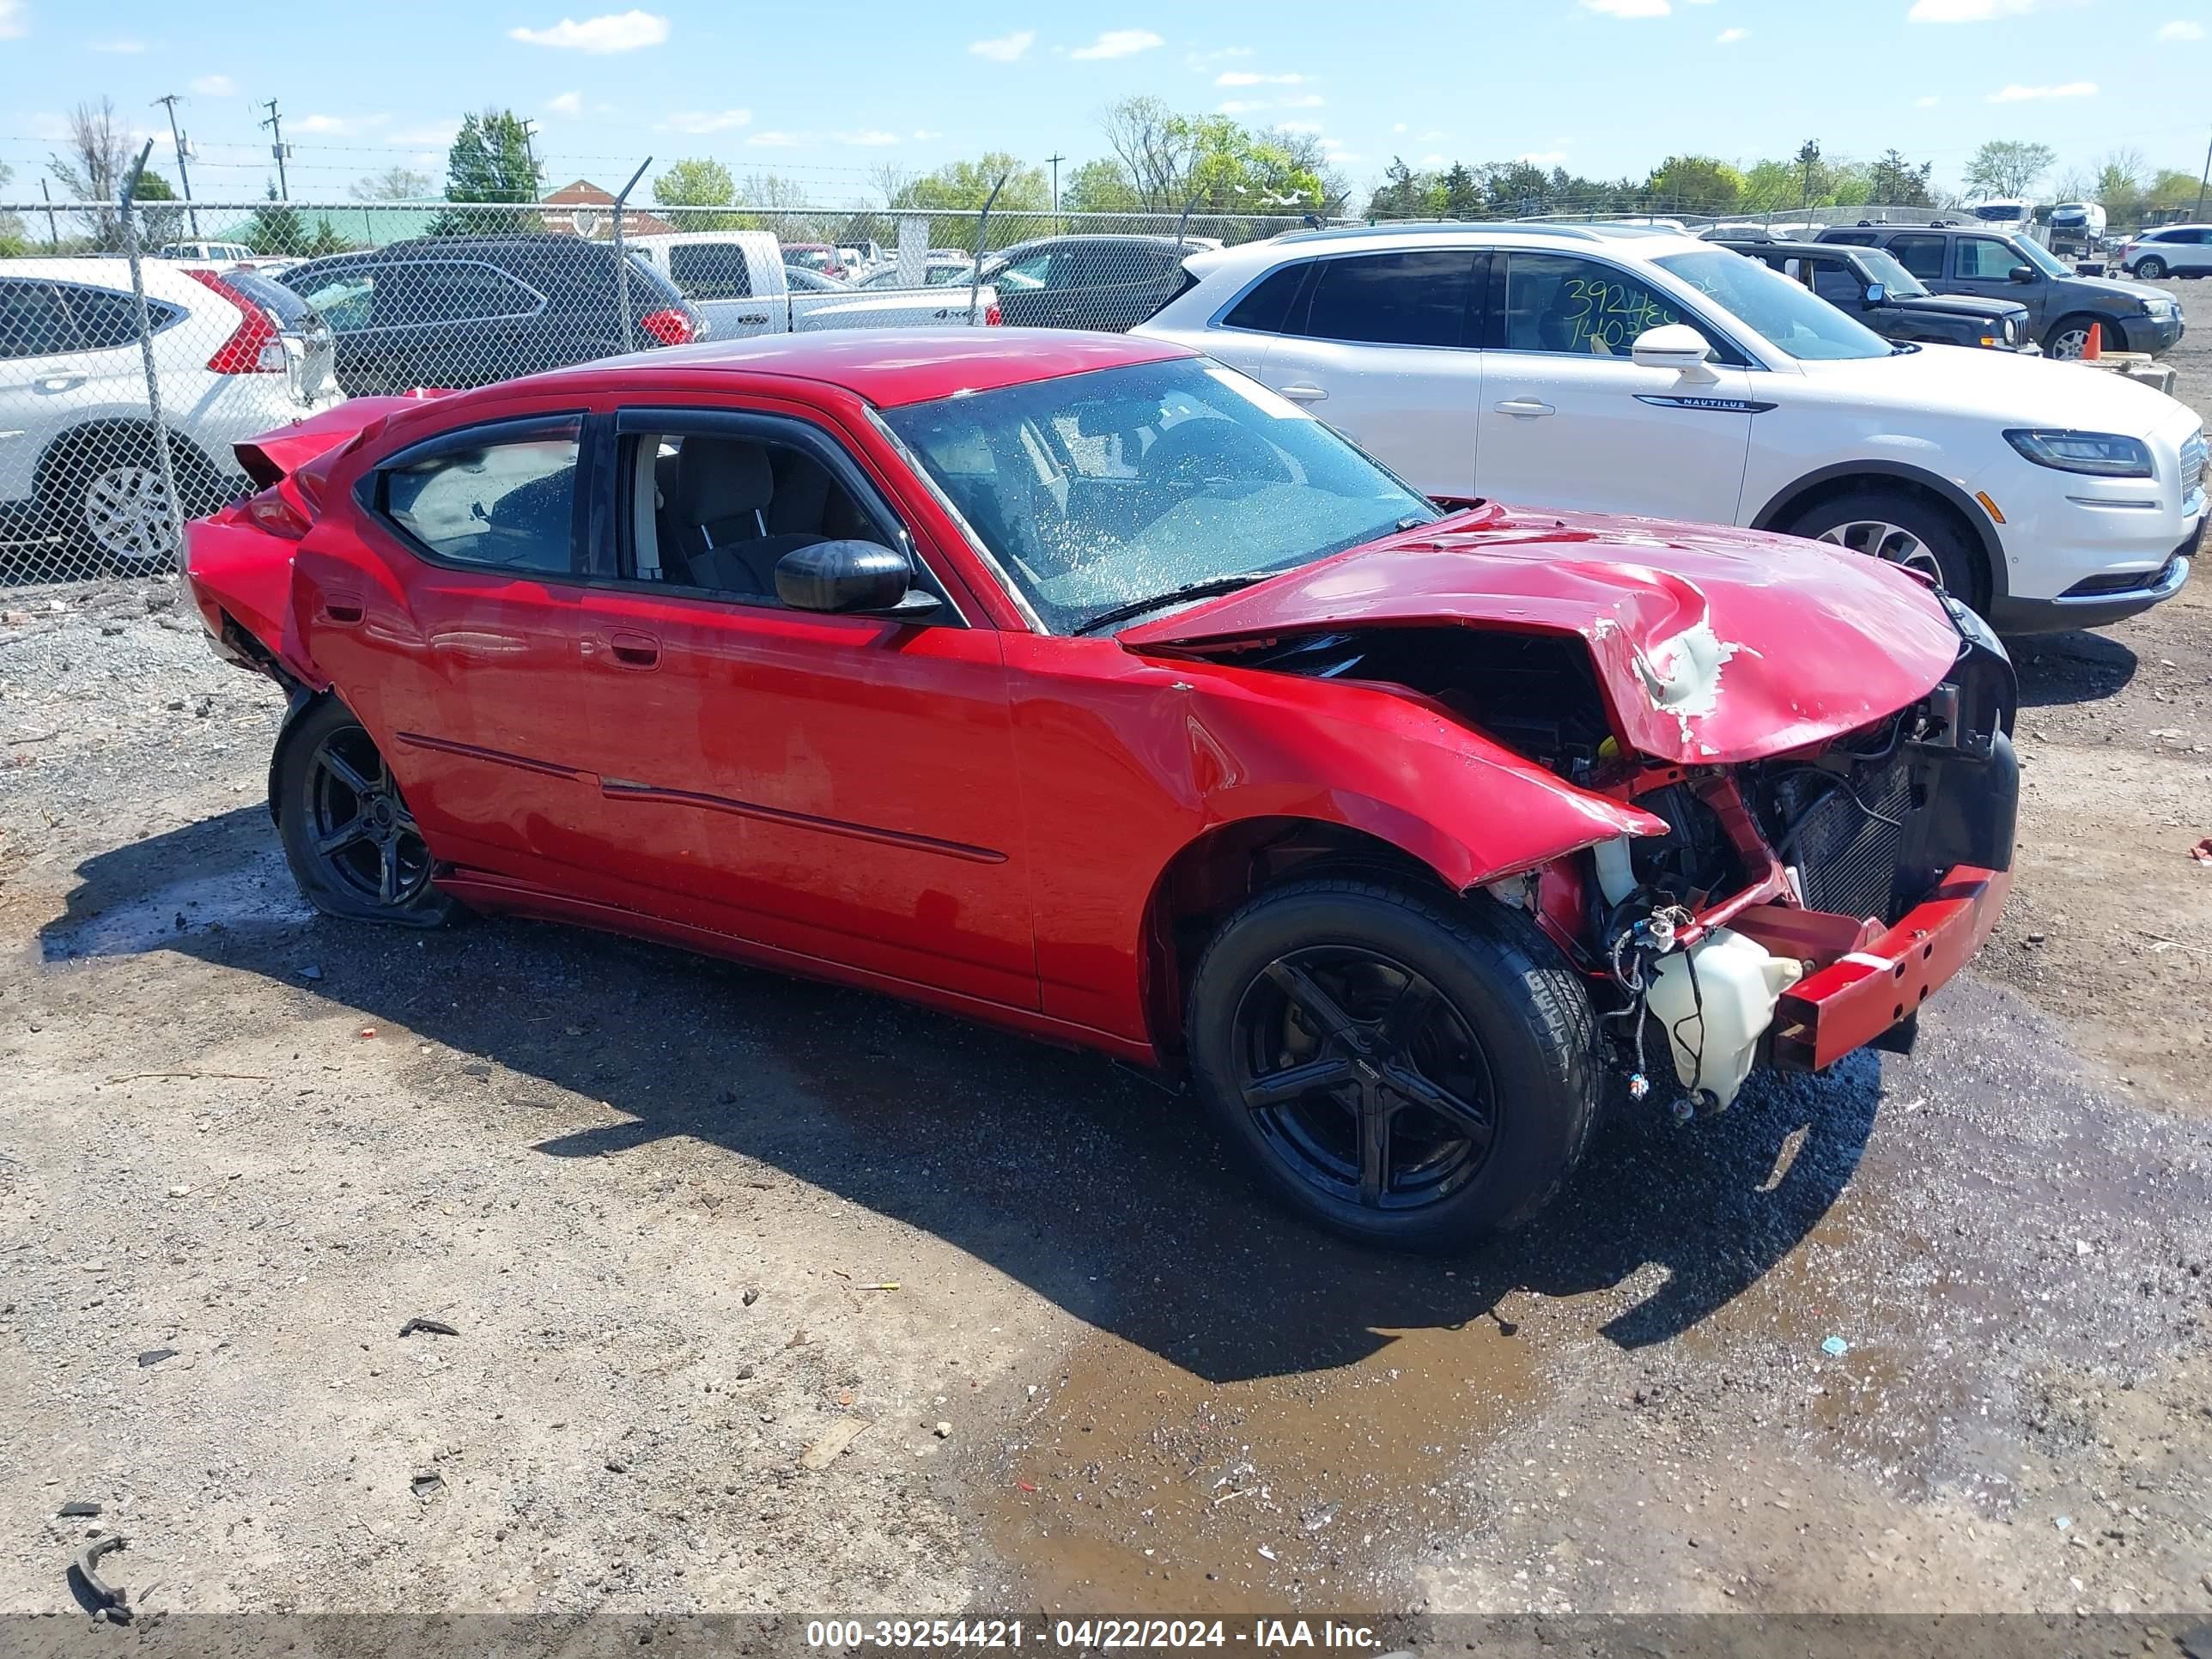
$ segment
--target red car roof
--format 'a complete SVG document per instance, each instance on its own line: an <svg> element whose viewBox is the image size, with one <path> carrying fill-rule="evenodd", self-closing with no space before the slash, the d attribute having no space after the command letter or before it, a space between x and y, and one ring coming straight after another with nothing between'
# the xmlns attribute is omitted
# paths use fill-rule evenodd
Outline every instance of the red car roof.
<svg viewBox="0 0 2212 1659"><path fill-rule="evenodd" d="M1197 355L1180 345L1127 336L1048 330L950 328L933 331L849 330L754 337L659 350L620 361L623 371L668 368L729 370L808 379L843 387L878 407L898 407L969 392L988 391L1102 369ZM610 365L589 364L561 373L592 374Z"/></svg>

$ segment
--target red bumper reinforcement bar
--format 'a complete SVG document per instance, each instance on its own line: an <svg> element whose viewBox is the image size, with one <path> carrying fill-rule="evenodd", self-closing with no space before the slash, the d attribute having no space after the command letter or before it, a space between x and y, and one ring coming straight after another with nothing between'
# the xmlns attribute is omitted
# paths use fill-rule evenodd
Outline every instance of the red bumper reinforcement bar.
<svg viewBox="0 0 2212 1659"><path fill-rule="evenodd" d="M1960 865L1948 872L1930 895L1887 932L1802 981L1780 997L1772 1026L1772 1064L1783 1070L1818 1071L1867 1043L1913 1012L1976 953L1996 923L2010 886L2010 874Z"/></svg>

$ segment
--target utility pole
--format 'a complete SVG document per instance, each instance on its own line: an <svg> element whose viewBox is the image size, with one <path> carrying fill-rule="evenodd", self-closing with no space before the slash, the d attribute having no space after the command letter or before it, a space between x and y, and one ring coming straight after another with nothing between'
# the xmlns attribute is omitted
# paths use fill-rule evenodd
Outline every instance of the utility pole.
<svg viewBox="0 0 2212 1659"><path fill-rule="evenodd" d="M534 152L534 138L537 130L534 121L525 118L520 124L525 141L526 155L531 171L532 200L540 199L542 181L539 175Z"/></svg>
<svg viewBox="0 0 2212 1659"><path fill-rule="evenodd" d="M277 100L271 98L264 106L270 112L269 118L258 125L272 131L272 153L277 167L280 198L289 200L289 185L285 167L287 150L281 136L281 118Z"/></svg>
<svg viewBox="0 0 2212 1659"><path fill-rule="evenodd" d="M196 208L191 205L192 198L188 173L185 139L178 127L175 107L179 94L164 94L152 102L167 106L179 170L181 192L187 204L191 234L196 240L201 234Z"/></svg>
<svg viewBox="0 0 2212 1659"><path fill-rule="evenodd" d="M1060 163L1066 158L1062 155L1056 153L1048 158L1052 172L1052 207L1054 222L1055 234L1064 234L1064 227L1060 224L1060 199L1059 177Z"/></svg>
<svg viewBox="0 0 2212 1659"><path fill-rule="evenodd" d="M50 248L53 252L58 253L58 228L51 198L51 191L46 179L43 176L40 179L42 195L46 204L46 212L49 223Z"/></svg>
<svg viewBox="0 0 2212 1659"><path fill-rule="evenodd" d="M1798 156L1802 173L1802 206L1809 210L1812 187L1813 171L1820 156L1820 150L1817 141L1808 139L1801 148Z"/></svg>
<svg viewBox="0 0 2212 1659"><path fill-rule="evenodd" d="M2212 185L2212 143L2209 143L2204 172L2200 182L2200 191L2195 216L2197 222L2202 222L2204 216L2208 185Z"/></svg>

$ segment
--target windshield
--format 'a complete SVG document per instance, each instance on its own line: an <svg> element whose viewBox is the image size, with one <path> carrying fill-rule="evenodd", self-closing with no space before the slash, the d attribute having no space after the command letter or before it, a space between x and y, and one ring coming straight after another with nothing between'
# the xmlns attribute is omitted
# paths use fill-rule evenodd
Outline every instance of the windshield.
<svg viewBox="0 0 2212 1659"><path fill-rule="evenodd" d="M1883 283L1890 298L1912 298L1929 297L1929 290L1892 255L1883 250L1869 248L1859 251L1859 258L1869 280Z"/></svg>
<svg viewBox="0 0 2212 1659"><path fill-rule="evenodd" d="M1239 374L1204 359L1182 359L1065 377L886 410L884 416L1050 628L1068 633L1109 610L1200 583L1294 568L1438 514L1433 506L1297 406Z"/></svg>
<svg viewBox="0 0 2212 1659"><path fill-rule="evenodd" d="M1972 210L1976 217L1983 222L2002 223L2018 223L2025 222L2029 216L2031 210L2026 204L2016 202L1998 202L1978 205Z"/></svg>
<svg viewBox="0 0 2212 1659"><path fill-rule="evenodd" d="M2049 276L2073 276L2075 273L2050 253L2042 245L2027 237L2014 238L2013 246L2024 259Z"/></svg>
<svg viewBox="0 0 2212 1659"><path fill-rule="evenodd" d="M1891 344L1802 286L1760 263L1722 248L1663 256L1654 263L1707 296L1781 349L1802 360L1865 359L1889 356Z"/></svg>

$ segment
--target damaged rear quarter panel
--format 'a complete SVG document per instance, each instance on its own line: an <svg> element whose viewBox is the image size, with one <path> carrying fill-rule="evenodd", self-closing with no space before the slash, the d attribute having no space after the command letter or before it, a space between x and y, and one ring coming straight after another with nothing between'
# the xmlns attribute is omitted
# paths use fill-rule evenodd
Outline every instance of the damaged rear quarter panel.
<svg viewBox="0 0 2212 1659"><path fill-rule="evenodd" d="M1423 700L1376 687L1205 663L1148 660L1108 641L1008 635L1018 776L1031 855L1045 1012L1132 1038L1146 1036L1139 961L1148 907L1163 873L1181 852L1214 829L1250 819L1298 818L1344 826L1380 839L1419 860L1455 891L1540 865L1619 835L1664 834L1664 822L1633 807L1586 793L1490 740ZM1117 849L1110 860L1098 857L1103 836Z"/></svg>

